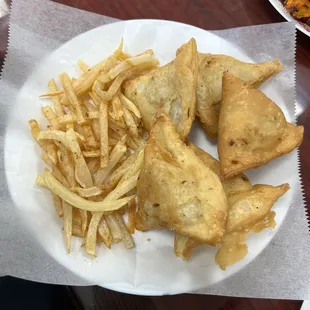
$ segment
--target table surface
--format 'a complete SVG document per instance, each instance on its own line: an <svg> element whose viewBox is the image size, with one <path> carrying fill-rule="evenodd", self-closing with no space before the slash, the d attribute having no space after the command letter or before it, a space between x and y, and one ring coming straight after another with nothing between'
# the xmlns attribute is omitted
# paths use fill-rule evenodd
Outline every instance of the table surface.
<svg viewBox="0 0 310 310"><path fill-rule="evenodd" d="M276 11L267 0L158 0L113 0L109 1L103 0L54 0L57 2L77 8L121 19L134 19L145 18L173 20L197 26L203 29L211 30L278 22L284 21L283 17ZM152 310L189 309L193 310L200 309L219 309L223 310L230 309L251 310L262 309L266 310L271 309L279 310L288 309L300 309L302 302L298 301L235 298L216 296L207 296L186 294L173 296L155 297L145 297L122 294L97 287L71 287L72 292L77 296L82 309L131 309ZM310 38L298 31L297 38L296 69L296 98L300 108L300 114L298 118L298 123L304 125L305 129L304 141L300 148L301 169L306 202L310 212L310 158L307 154L310 149L310 121ZM8 26L8 16L4 14L8 12L10 0L0 0L0 66L2 66L6 50Z"/></svg>

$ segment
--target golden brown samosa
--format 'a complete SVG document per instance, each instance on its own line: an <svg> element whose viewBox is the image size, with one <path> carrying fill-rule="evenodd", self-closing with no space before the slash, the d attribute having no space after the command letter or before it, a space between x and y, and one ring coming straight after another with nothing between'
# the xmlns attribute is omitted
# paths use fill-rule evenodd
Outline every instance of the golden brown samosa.
<svg viewBox="0 0 310 310"><path fill-rule="evenodd" d="M168 229L185 234L196 240L207 244L214 245L220 240L225 230L227 209L227 199L218 176L199 159L195 154L180 138L171 120L164 114L160 114L156 120L145 148L144 165L139 176L137 191L139 206L136 218L136 228L143 231L150 229Z"/></svg>
<svg viewBox="0 0 310 310"><path fill-rule="evenodd" d="M141 113L144 126L149 132L155 120L157 111L161 110L169 115L183 140L188 135L195 117L196 109L196 90L198 69L197 62L197 48L195 39L191 39L188 43L185 44L178 50L176 58L171 62L161 67L127 82L124 87L125 95L137 106Z"/></svg>
<svg viewBox="0 0 310 310"><path fill-rule="evenodd" d="M274 228L276 224L274 220L275 212L270 211L275 201L289 189L288 183L275 187L268 185L256 185L252 186L246 175L241 174L227 180L222 180L223 187L227 196L229 204L226 231L221 241L221 246L216 257L216 262L223 270L228 265L232 264L244 258L247 253L247 246L245 243L249 231L259 232L267 227ZM189 258L193 249L202 244L184 235L175 233L174 248L175 254L185 260ZM218 175L220 175L219 162L209 154L190 142L189 146L193 149L195 153L204 163L207 166Z"/></svg>
<svg viewBox="0 0 310 310"><path fill-rule="evenodd" d="M225 270L227 266L235 263L245 257L247 253L247 245L245 244L249 231L259 232L265 228L268 227L274 228L276 224L274 220L275 213L271 209L276 200L284 194L290 188L288 184L282 184L282 185L275 187L268 185L254 185L251 190L234 194L228 197L229 205L229 209L227 221L227 230L222 239L222 243L220 248L216 255L215 261L221 268Z"/></svg>
<svg viewBox="0 0 310 310"><path fill-rule="evenodd" d="M197 115L201 121L205 130L208 135L213 138L217 136L218 130L219 105L222 98L222 74L226 71L228 71L243 81L247 82L255 87L258 87L271 76L281 71L283 67L277 59L271 62L264 62L256 64L242 62L232 57L226 55L206 54L198 53L198 64L199 68L197 86Z"/></svg>
<svg viewBox="0 0 310 310"><path fill-rule="evenodd" d="M183 234L175 233L174 246L174 251L176 256L180 257L184 260L188 260L194 248L202 244L194 240ZM231 179L227 180L222 180L222 185L227 197L232 194L237 193L244 191L250 190L252 187L251 183L245 175L241 174L236 176ZM206 166L210 168L216 175L220 176L220 166L218 161L208 153L201 149L190 141L186 143L190 147Z"/></svg>
<svg viewBox="0 0 310 310"><path fill-rule="evenodd" d="M303 126L296 126L287 122L281 109L270 99L261 92L242 80L227 72L223 74L223 96L220 113L219 122L219 129L218 150L220 161L220 169L222 178L230 178L249 169L261 166L271 160L284 154L288 153L301 144L303 137Z"/></svg>

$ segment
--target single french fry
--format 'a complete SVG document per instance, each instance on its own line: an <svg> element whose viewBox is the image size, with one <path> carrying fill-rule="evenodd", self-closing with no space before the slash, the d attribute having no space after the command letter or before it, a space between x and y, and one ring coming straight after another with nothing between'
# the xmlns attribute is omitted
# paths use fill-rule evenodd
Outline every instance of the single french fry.
<svg viewBox="0 0 310 310"><path fill-rule="evenodd" d="M137 161L138 155L139 157L140 152L144 150L144 145L141 145L138 149L123 162L111 175L109 180L109 184L114 188L123 176L129 169L133 163Z"/></svg>
<svg viewBox="0 0 310 310"><path fill-rule="evenodd" d="M74 208L72 208L72 221L73 225L76 225L81 226L82 222L81 216L80 209Z"/></svg>
<svg viewBox="0 0 310 310"><path fill-rule="evenodd" d="M138 153L137 158L130 166L128 169L123 175L118 184L118 186L119 186L130 179L135 176L138 177L139 174L144 162L144 148Z"/></svg>
<svg viewBox="0 0 310 310"><path fill-rule="evenodd" d="M135 226L136 212L136 203L135 199L134 199L129 202L128 213L128 220L127 225L128 231L130 234L134 234L135 230Z"/></svg>
<svg viewBox="0 0 310 310"><path fill-rule="evenodd" d="M82 232L82 229L80 225L74 225L73 223L72 228L72 235L78 237L84 238L85 237L85 233Z"/></svg>
<svg viewBox="0 0 310 310"><path fill-rule="evenodd" d="M44 149L41 154L41 158L47 165L52 167L54 165L50 158L49 157L46 151Z"/></svg>
<svg viewBox="0 0 310 310"><path fill-rule="evenodd" d="M63 73L60 75L60 79L66 95L68 99L72 105L75 110L75 112L77 119L77 123L80 124L84 124L86 121L82 111L80 101L79 101L71 83L70 79L66 73Z"/></svg>
<svg viewBox="0 0 310 310"><path fill-rule="evenodd" d="M101 150L100 164L101 168L105 168L107 166L109 158L109 152L108 145L109 147L108 140L108 116L107 111L108 107L106 103L102 101L100 102L99 111L99 117L100 137L100 152Z"/></svg>
<svg viewBox="0 0 310 310"><path fill-rule="evenodd" d="M110 159L109 160L105 168L100 168L94 175L94 182L96 186L100 186L104 181L108 175L115 166L119 161L120 159L125 153L127 149L125 145L124 145L121 140L114 148L111 153Z"/></svg>
<svg viewBox="0 0 310 310"><path fill-rule="evenodd" d="M98 233L102 240L109 249L111 248L112 240L112 235L108 225L104 216L102 216L101 220L98 227Z"/></svg>
<svg viewBox="0 0 310 310"><path fill-rule="evenodd" d="M134 247L134 243L131 235L128 231L123 219L119 214L115 214L115 217L118 223L122 233L122 240L124 244L127 249L130 248Z"/></svg>
<svg viewBox="0 0 310 310"><path fill-rule="evenodd" d="M123 106L124 115L124 119L126 124L128 128L128 130L130 134L133 138L138 138L139 134L137 126L131 113L127 108Z"/></svg>
<svg viewBox="0 0 310 310"><path fill-rule="evenodd" d="M60 96L58 95L54 95L56 96L52 96L52 100L55 113L57 117L60 117L64 115L64 111L60 101ZM54 80L55 79L51 79L48 83L48 89L50 93L54 92L54 93L58 91L57 85L56 84Z"/></svg>
<svg viewBox="0 0 310 310"><path fill-rule="evenodd" d="M76 193L80 196L85 198L94 196L98 196L102 194L102 189L97 187L84 188L74 187L76 188L71 188L71 192L72 191Z"/></svg>
<svg viewBox="0 0 310 310"><path fill-rule="evenodd" d="M38 138L40 134L41 130L37 121L32 119L33 120L29 120L28 122L31 128L31 134L34 140L38 141L37 142L46 153L50 159L53 163L53 164L57 164L57 153L56 155L57 149L55 145L52 141L45 141L41 140Z"/></svg>
<svg viewBox="0 0 310 310"><path fill-rule="evenodd" d="M42 107L41 110L48 121L50 125L50 129L57 130L59 130L61 127L61 125L59 121L54 112L50 106L45 106L47 107Z"/></svg>
<svg viewBox="0 0 310 310"><path fill-rule="evenodd" d="M138 118L141 119L141 114L139 110L133 102L124 95L125 94L120 93L119 97L123 106L124 106Z"/></svg>
<svg viewBox="0 0 310 310"><path fill-rule="evenodd" d="M83 151L83 156L89 158L93 158L100 157L101 155L101 154L100 150L92 150L90 151Z"/></svg>
<svg viewBox="0 0 310 310"><path fill-rule="evenodd" d="M88 162L87 163L88 167L91 174L93 176L95 173L100 167L100 160L97 158L93 158Z"/></svg>
<svg viewBox="0 0 310 310"><path fill-rule="evenodd" d="M121 241L122 239L122 234L121 229L118 223L118 222L113 214L111 215L106 215L105 218L109 228L110 228L111 233L112 237L112 241L113 243L117 243Z"/></svg>
<svg viewBox="0 0 310 310"><path fill-rule="evenodd" d="M83 125L83 130L84 136L86 140L86 145L88 145L90 147L97 147L99 146L98 142L96 142L92 129L93 128L89 125Z"/></svg>
<svg viewBox="0 0 310 310"><path fill-rule="evenodd" d="M53 165L52 168L52 173L55 178L63 185L67 187L69 187L70 186L66 178L58 168L57 166Z"/></svg>
<svg viewBox="0 0 310 310"><path fill-rule="evenodd" d="M122 37L120 43L118 47L114 52L113 55L117 58L115 59L119 59L121 56L123 52L123 48L124 44L123 38Z"/></svg>
<svg viewBox="0 0 310 310"><path fill-rule="evenodd" d="M57 165L58 161L57 154L57 146L51 141L44 142L43 140L43 148L46 152L49 158L50 158L54 165Z"/></svg>
<svg viewBox="0 0 310 310"><path fill-rule="evenodd" d="M37 121L33 119L29 120L28 122L30 126L31 132L31 134L34 140L39 141L37 140L38 134L39 134L41 130Z"/></svg>
<svg viewBox="0 0 310 310"><path fill-rule="evenodd" d="M86 233L87 228L88 224L88 212L85 210L83 210L79 209L81 220L81 229L84 236Z"/></svg>
<svg viewBox="0 0 310 310"><path fill-rule="evenodd" d="M37 174L36 180L36 182L35 180L37 186L39 186L43 188L49 189L49 188L46 182L45 183L45 179L44 176L38 175Z"/></svg>
<svg viewBox="0 0 310 310"><path fill-rule="evenodd" d="M122 107L121 101L119 97L120 96L114 96L112 99L111 104L115 120L120 120L123 116L124 113Z"/></svg>
<svg viewBox="0 0 310 310"><path fill-rule="evenodd" d="M64 94L64 91L62 90L58 90L56 91L50 91L46 93L40 95L39 98L46 98L51 97L51 98L55 96L59 96Z"/></svg>
<svg viewBox="0 0 310 310"><path fill-rule="evenodd" d="M56 212L59 217L62 217L64 213L63 212L62 201L60 197L53 193L52 192L52 197Z"/></svg>
<svg viewBox="0 0 310 310"><path fill-rule="evenodd" d="M88 71L89 70L89 66L82 60L78 60L78 66L84 73Z"/></svg>
<svg viewBox="0 0 310 310"><path fill-rule="evenodd" d="M69 153L65 146L62 143L59 147L59 165L61 173L65 176L71 188L72 187L76 187L75 170L75 168Z"/></svg>
<svg viewBox="0 0 310 310"><path fill-rule="evenodd" d="M83 101L84 105L88 111L89 112L99 112L99 105L100 101L99 103L97 96L95 95L91 92L88 93L92 100L92 102L91 102L87 100L85 100Z"/></svg>
<svg viewBox="0 0 310 310"><path fill-rule="evenodd" d="M72 124L76 123L77 119L75 113L73 112L69 113L71 114L66 114L62 116L58 117L58 120L61 125L65 125Z"/></svg>
<svg viewBox="0 0 310 310"><path fill-rule="evenodd" d="M28 122L31 128L31 133L32 137L36 140L41 147L46 153L49 158L52 162L53 164L57 165L58 162L57 157L57 148L53 141L46 141L40 138L50 132L51 131L41 131L41 130L36 120L30 120Z"/></svg>
<svg viewBox="0 0 310 310"><path fill-rule="evenodd" d="M94 68L94 67L89 70L88 70L80 77L75 81L72 84L72 85L77 96L80 96L90 90L93 84L97 78L100 72L100 68Z"/></svg>
<svg viewBox="0 0 310 310"><path fill-rule="evenodd" d="M64 227L64 235L67 252L70 253L71 246L72 232L72 206L66 202L64 200L62 204L63 205L63 209Z"/></svg>
<svg viewBox="0 0 310 310"><path fill-rule="evenodd" d="M70 146L70 149L73 155L73 158L75 162L75 177L77 182L84 188L92 187L93 186L93 182L92 177L84 158L78 142L75 133L72 129L71 129L66 132L66 137Z"/></svg>

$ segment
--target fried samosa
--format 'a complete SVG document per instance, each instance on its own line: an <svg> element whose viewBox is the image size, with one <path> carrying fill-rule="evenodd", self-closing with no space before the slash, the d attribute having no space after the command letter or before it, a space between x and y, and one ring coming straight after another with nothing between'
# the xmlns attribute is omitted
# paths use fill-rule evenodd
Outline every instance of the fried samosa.
<svg viewBox="0 0 310 310"><path fill-rule="evenodd" d="M184 260L188 260L194 248L198 247L201 243L194 240L183 234L175 233L174 246L174 251L176 256L180 257ZM222 180L222 185L227 197L233 194L249 190L252 188L252 185L248 178L242 174L236 176L231 179L227 180ZM208 153L201 149L190 141L186 144L190 147L206 166L210 168L216 175L220 176L220 166L218 161Z"/></svg>
<svg viewBox="0 0 310 310"><path fill-rule="evenodd" d="M270 211L274 203L290 188L288 184L282 184L282 185L275 187L268 185L254 185L251 190L235 194L228 197L229 205L229 209L227 223L227 230L222 239L221 247L217 253L215 259L216 263L225 271L226 266L233 264L245 257L247 253L247 245L245 244L249 231L259 232L267 227L274 228L276 224L274 220L275 212Z"/></svg>
<svg viewBox="0 0 310 310"><path fill-rule="evenodd" d="M219 242L225 231L228 202L219 177L198 158L195 154L180 138L172 122L166 114L160 114L153 127L145 149L144 165L140 173L137 188L139 206L136 218L136 228L143 231L151 229L169 229L186 235L199 242L214 245Z"/></svg>
<svg viewBox="0 0 310 310"><path fill-rule="evenodd" d="M177 52L176 58L171 62L161 67L127 82L124 87L125 94L138 108L141 113L144 126L149 132L155 120L157 111L161 110L167 114L173 121L182 140L189 134L196 112L196 90L198 69L197 62L197 48L195 39L191 39L188 43L184 44Z"/></svg>
<svg viewBox="0 0 310 310"><path fill-rule="evenodd" d="M222 74L226 71L228 71L243 81L248 83L254 87L258 87L271 76L281 71L283 67L277 59L272 62L264 62L256 64L242 62L232 57L224 55L204 54L198 53L198 65L199 69L198 73L197 90L197 115L202 123L205 130L209 137L213 138L217 137L218 129L219 105L222 98Z"/></svg>
<svg viewBox="0 0 310 310"><path fill-rule="evenodd" d="M219 129L218 150L220 161L220 170L222 178L230 178L243 172L249 169L258 167L277 157L290 152L301 144L303 137L303 126L296 126L287 122L281 109L270 99L260 91L255 89L249 84L242 81L230 73L226 72L223 75L223 96L220 113L219 122Z"/></svg>
<svg viewBox="0 0 310 310"><path fill-rule="evenodd" d="M275 201L289 189L289 185L285 184L275 187L268 185L256 185L252 186L248 178L245 175L241 174L227 180L222 180L223 187L227 196L229 204L226 232L222 238L221 246L216 256L216 263L223 269L232 264L244 258L247 253L247 246L245 242L248 236L249 230L257 233L266 228L274 228L276 224L274 218L276 212L270 211ZM174 248L175 254L185 260L189 258L193 249L202 244L184 235L175 233ZM220 170L218 161L206 152L189 142L189 146L193 149L195 153L203 162L207 166L218 175Z"/></svg>

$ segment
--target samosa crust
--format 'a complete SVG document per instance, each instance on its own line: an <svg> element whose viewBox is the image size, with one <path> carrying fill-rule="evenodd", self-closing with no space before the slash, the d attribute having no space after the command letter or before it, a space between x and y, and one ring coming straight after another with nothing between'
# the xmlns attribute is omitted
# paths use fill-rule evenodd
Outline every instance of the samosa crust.
<svg viewBox="0 0 310 310"><path fill-rule="evenodd" d="M225 230L227 209L227 199L218 176L209 169L179 137L171 121L167 116L162 114L158 118L152 129L150 137L145 147L144 165L140 174L137 186L137 191L139 202L139 207L136 220L136 228L140 230L157 229L170 229L189 236L197 241L213 245L219 241Z"/></svg>
<svg viewBox="0 0 310 310"><path fill-rule="evenodd" d="M296 126L287 122L281 109L270 99L261 92L227 72L223 74L223 97L221 107L219 122L219 133L218 148L220 163L221 176L224 178L229 178L246 171L251 168L255 168L263 165L275 158L290 152L301 144L303 137L303 126Z"/></svg>
<svg viewBox="0 0 310 310"><path fill-rule="evenodd" d="M202 123L205 130L209 137L214 138L218 135L218 130L219 107L222 97L222 74L226 71L228 71L243 81L248 83L254 87L258 87L270 77L279 72L282 71L283 67L277 59L271 62L264 62L256 64L242 62L232 57L226 55L206 54L198 53L198 62L199 66L197 86L197 115Z"/></svg>
<svg viewBox="0 0 310 310"><path fill-rule="evenodd" d="M124 87L125 95L137 106L141 113L144 126L146 130L150 131L155 120L157 112L160 110L168 115L172 119L175 126L182 139L186 138L190 131L196 112L196 89L198 69L197 58L197 48L195 39L191 39L188 43L184 44L177 52L176 58L165 66L161 67L127 82Z"/></svg>

